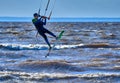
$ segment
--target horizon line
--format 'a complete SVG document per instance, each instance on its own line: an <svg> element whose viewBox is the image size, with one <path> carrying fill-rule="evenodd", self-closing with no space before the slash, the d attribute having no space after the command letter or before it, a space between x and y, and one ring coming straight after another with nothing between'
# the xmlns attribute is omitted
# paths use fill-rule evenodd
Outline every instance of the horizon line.
<svg viewBox="0 0 120 83"><path fill-rule="evenodd" d="M55 18L120 18L120 17L53 17L50 19ZM0 16L0 18L32 18L34 17L29 17L17 16Z"/></svg>

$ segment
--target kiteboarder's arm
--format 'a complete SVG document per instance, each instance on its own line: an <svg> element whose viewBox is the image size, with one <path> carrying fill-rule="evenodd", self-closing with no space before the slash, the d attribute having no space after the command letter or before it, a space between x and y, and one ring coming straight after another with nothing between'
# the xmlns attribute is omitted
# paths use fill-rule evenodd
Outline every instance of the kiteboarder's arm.
<svg viewBox="0 0 120 83"><path fill-rule="evenodd" d="M39 19L33 19L32 21L34 25L38 25L41 20L41 18Z"/></svg>
<svg viewBox="0 0 120 83"><path fill-rule="evenodd" d="M49 17L42 16L38 19L33 19L32 21L34 25L38 25L41 24L46 25L46 19Z"/></svg>
<svg viewBox="0 0 120 83"><path fill-rule="evenodd" d="M48 19L49 21L50 17L42 16L41 16L41 18L46 19Z"/></svg>

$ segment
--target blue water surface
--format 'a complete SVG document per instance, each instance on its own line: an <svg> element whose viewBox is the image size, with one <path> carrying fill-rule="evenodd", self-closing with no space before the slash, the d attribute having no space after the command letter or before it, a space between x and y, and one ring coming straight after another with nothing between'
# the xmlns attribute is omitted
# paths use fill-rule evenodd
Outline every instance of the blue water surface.
<svg viewBox="0 0 120 83"><path fill-rule="evenodd" d="M120 22L120 18L51 18L52 19L47 21L49 22ZM33 17L0 17L0 22L31 22L32 18Z"/></svg>

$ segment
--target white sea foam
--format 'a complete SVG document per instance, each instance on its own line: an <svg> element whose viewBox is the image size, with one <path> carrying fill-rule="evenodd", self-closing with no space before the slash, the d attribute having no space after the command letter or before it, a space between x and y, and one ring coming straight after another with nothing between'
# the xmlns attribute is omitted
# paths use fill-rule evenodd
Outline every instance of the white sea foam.
<svg viewBox="0 0 120 83"><path fill-rule="evenodd" d="M53 79L60 78L58 79L69 78L84 78L89 77L87 78L98 77L107 77L111 76L116 77L120 77L120 73L93 73L79 74L72 74L58 73L33 73L19 72L5 71L4 72L0 72L0 77L6 76L10 76L10 75L14 77L14 74L16 76L17 74L20 78L27 79L44 79L46 77L48 79Z"/></svg>
<svg viewBox="0 0 120 83"><path fill-rule="evenodd" d="M0 44L0 48L3 48L13 50L47 50L48 49L48 45L40 44L26 44L28 45L20 44L11 44L5 43L7 44ZM114 46L116 45L102 44L85 44L87 45L83 44L77 44L75 45L56 45L54 49L57 49L55 50L60 49L64 49L77 48L120 48L120 46L118 45Z"/></svg>
<svg viewBox="0 0 120 83"><path fill-rule="evenodd" d="M46 45L34 44L36 45L32 44L25 45L21 44L0 44L0 47L8 49L9 49L13 50L11 49L18 50L44 50L48 49L48 46ZM77 45L57 45L56 44L55 49L61 49L74 48L81 46L84 46L84 44L79 44Z"/></svg>

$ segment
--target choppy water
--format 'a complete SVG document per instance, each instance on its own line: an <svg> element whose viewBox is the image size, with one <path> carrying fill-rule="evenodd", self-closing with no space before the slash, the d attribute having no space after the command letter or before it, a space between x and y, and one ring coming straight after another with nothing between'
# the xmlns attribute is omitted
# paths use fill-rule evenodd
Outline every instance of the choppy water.
<svg viewBox="0 0 120 83"><path fill-rule="evenodd" d="M45 58L45 56L48 52L48 48L43 39L41 36L35 37L36 31L34 27L31 23L17 23L13 22L15 23L0 23L0 83L120 83L120 32L119 34L120 28L120 23L74 23L48 23L46 27L57 35L58 35L61 30L65 30L65 34L59 42L51 53L49 57ZM49 39L52 45L54 43L55 39L48 35Z"/></svg>

